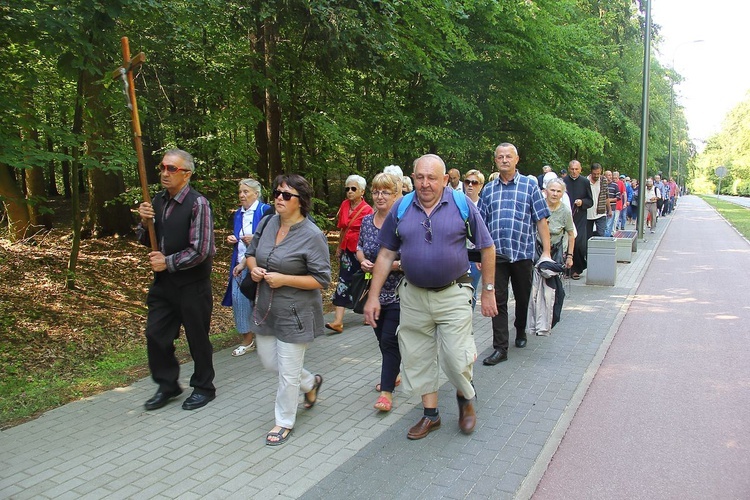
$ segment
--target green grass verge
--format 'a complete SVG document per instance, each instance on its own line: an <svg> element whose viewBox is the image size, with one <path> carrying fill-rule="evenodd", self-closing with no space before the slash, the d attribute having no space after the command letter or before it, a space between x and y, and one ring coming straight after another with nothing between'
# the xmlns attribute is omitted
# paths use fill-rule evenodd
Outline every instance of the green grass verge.
<svg viewBox="0 0 750 500"><path fill-rule="evenodd" d="M74 366L60 366L58 362L32 373L6 365L3 375L0 379L0 429L4 429L18 424L35 417L44 412L73 401L118 387L126 386L148 375L145 341L141 343L132 343L107 352L95 359L82 360ZM212 335L211 340L216 352L237 343L237 332L233 329L229 332ZM178 357L182 362L190 360L186 341L181 337L176 343Z"/></svg>
<svg viewBox="0 0 750 500"><path fill-rule="evenodd" d="M750 209L740 205L718 199L714 196L704 195L699 195L702 199L712 206L736 228L745 238L750 239Z"/></svg>

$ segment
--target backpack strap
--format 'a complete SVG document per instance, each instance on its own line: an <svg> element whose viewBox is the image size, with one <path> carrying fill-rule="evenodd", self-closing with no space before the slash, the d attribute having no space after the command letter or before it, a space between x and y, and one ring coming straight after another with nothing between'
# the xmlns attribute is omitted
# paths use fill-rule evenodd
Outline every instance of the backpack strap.
<svg viewBox="0 0 750 500"><path fill-rule="evenodd" d="M463 192L452 190L453 198L457 206L466 226L468 236L471 237L471 231L468 221L470 213L466 196ZM412 191L404 195L397 209L396 216L397 224L396 233L398 236L398 225L404 214L414 201L415 191Z"/></svg>

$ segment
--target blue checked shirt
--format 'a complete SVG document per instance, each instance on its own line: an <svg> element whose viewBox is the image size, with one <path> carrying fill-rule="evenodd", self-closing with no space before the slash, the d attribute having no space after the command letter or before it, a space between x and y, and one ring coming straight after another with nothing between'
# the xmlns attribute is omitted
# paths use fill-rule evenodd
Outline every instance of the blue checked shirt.
<svg viewBox="0 0 750 500"><path fill-rule="evenodd" d="M526 177L517 172L514 178L505 185L499 178L487 184L481 192L478 205L479 211L489 230L496 247L496 254L508 257L511 262L534 258L537 221L550 217L550 211L542 195L541 190Z"/></svg>

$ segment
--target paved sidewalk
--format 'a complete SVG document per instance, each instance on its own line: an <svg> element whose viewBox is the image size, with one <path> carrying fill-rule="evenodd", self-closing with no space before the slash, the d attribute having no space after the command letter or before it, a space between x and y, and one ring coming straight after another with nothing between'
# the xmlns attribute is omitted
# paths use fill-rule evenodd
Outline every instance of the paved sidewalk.
<svg viewBox="0 0 750 500"><path fill-rule="evenodd" d="M464 436L457 429L457 405L449 383L442 386L440 396L443 428L414 443L404 436L421 414L418 397L409 399L397 391L392 412L382 415L371 408L378 394L373 389L379 377L380 357L372 329L361 324L361 316L348 314L345 334L317 339L308 351L305 366L325 376L319 403L311 411L300 409L297 425L289 442L278 448L264 446L265 433L273 426L273 401L277 381L263 371L255 353L234 359L228 350L215 353L217 399L204 408L189 413L179 408L182 398L155 412L145 412L142 404L156 389L149 379L47 412L38 419L0 433L0 498L320 498L345 499L385 496L396 498L509 498L530 496L559 443L631 301L661 236L669 227L672 218L663 218L652 238L640 242L632 264L619 264L616 287L587 286L584 279L570 283L562 320L551 336L530 338L526 349L510 349L509 361L491 368L476 364L478 426L472 436ZM491 351L491 321L475 313L475 334L480 358ZM193 367L189 363L182 368L182 383L185 388Z"/></svg>
<svg viewBox="0 0 750 500"><path fill-rule="evenodd" d="M680 200L680 207L598 372L534 497L538 499L598 498L619 499L647 498L716 499L750 499L750 345L748 341L750 310L745 291L750 280L750 244L703 201L690 196Z"/></svg>

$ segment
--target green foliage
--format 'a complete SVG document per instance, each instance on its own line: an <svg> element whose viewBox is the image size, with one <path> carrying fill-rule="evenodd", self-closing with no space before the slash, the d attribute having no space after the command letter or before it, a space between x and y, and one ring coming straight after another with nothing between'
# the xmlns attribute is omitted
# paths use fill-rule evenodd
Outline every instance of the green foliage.
<svg viewBox="0 0 750 500"><path fill-rule="evenodd" d="M692 182L691 189L698 193L716 193L719 184L719 180L715 173L716 166L726 166L729 174L721 180L721 194L738 195L750 195L750 91L746 99L729 112L723 123L722 130L709 140L703 152L695 157L690 166L692 175Z"/></svg>
<svg viewBox="0 0 750 500"><path fill-rule="evenodd" d="M574 156L586 164L596 161L634 175L639 151L642 20L632 1L539 0L534 2L475 0L448 2L440 0L353 2L338 0L288 0L283 2L206 0L179 2L120 0L30 1L12 0L3 12L0 45L0 95L9 110L0 119L0 162L19 168L52 164L57 169L82 147L81 167L121 172L126 190L138 185L128 111L124 108L120 81L111 80L111 72L120 62L119 36L129 35L132 54L143 51L147 58L135 78L147 167L151 170L166 147L179 147L194 153L201 178L215 203L221 220L234 203L234 187L221 181L253 176L267 184L279 170L302 173L311 181L321 202L315 212L329 217L342 199L337 183L354 171L369 179L385 165L398 163L408 173L414 157L434 151L460 170L492 168L491 151L502 140L517 143L522 155L522 171L536 173L544 163L561 169ZM665 170L669 115L669 87L662 76L667 72L657 64L653 64L649 169ZM99 91L97 100L116 136L100 130L85 130L82 135L70 134L77 86L81 73L90 74ZM281 166L270 165L269 145L280 152ZM279 134L266 144L257 141L270 131ZM39 141L30 141L24 130L39 131ZM265 121L278 108L278 124ZM43 146L48 136L52 141L52 151ZM159 180L150 170L150 183Z"/></svg>

